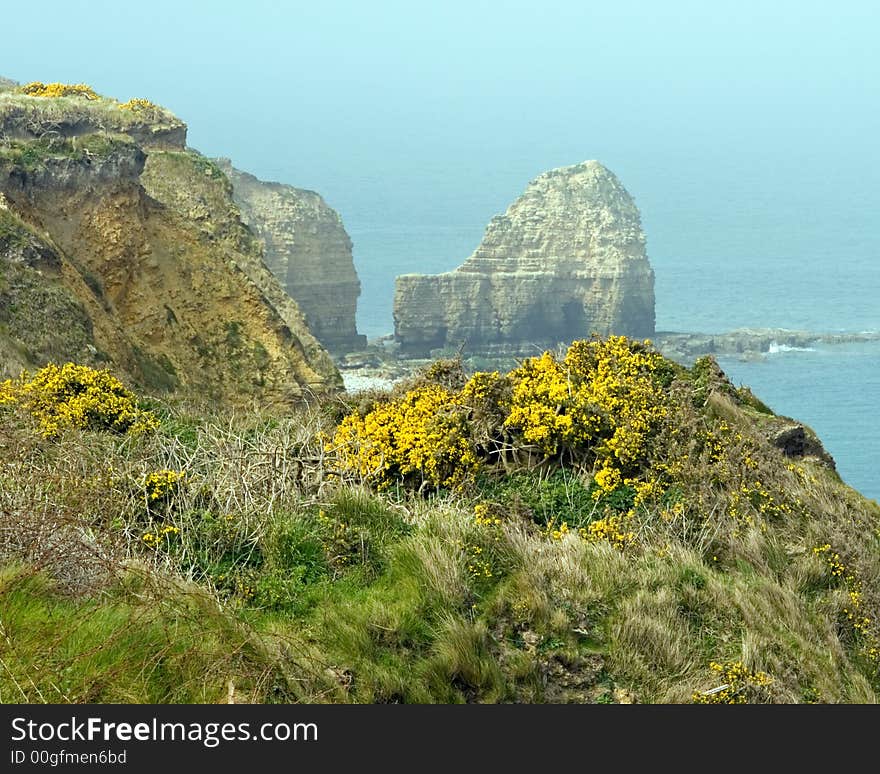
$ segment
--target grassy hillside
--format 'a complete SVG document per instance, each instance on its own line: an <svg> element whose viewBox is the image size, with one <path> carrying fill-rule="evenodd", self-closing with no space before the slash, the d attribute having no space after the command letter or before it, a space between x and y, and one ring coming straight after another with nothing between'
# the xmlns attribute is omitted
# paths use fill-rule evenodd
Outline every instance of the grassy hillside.
<svg viewBox="0 0 880 774"><path fill-rule="evenodd" d="M617 339L576 343L567 353L526 360L509 374L465 374L455 362L441 362L390 393L360 394L292 414L230 413L194 416L186 407L133 396L104 377L27 378L0 388L0 701L254 702L876 702L880 688L880 508L841 483L830 459L808 428L774 415L747 390L735 390L709 358L686 370L664 359L643 343Z"/></svg>

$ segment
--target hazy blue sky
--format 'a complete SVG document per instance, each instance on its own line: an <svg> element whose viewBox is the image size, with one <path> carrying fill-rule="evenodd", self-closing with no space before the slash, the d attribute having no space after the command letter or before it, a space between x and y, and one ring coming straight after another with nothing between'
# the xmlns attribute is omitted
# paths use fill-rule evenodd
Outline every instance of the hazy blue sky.
<svg viewBox="0 0 880 774"><path fill-rule="evenodd" d="M258 174L318 189L356 220L364 216L363 188L371 186L380 209L391 217L405 204L417 211L432 209L428 201L476 194L470 183L460 192L447 168L453 162L497 176L503 166L517 187L543 169L588 158L608 159L714 149L720 154L805 148L824 143L861 147L873 154L878 132L878 10L875 2L685 1L447 2L195 2L156 0L133 3L84 0L21 2L4 0L0 73L19 80L86 81L103 93L121 98L144 96L170 107L190 124L190 143L209 155L225 155ZM408 193L402 203L392 190L421 178L431 184L422 201ZM493 207L507 203L499 191Z"/></svg>

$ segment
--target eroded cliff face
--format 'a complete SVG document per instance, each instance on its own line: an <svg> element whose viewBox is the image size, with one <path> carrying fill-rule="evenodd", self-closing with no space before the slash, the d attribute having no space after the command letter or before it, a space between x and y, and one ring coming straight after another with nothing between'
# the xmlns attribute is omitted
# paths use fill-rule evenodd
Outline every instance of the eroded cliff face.
<svg viewBox="0 0 880 774"><path fill-rule="evenodd" d="M44 362L72 360L94 365L96 352L92 320L78 297L91 293L82 276L43 238L31 230L11 212L4 196L0 193L0 380L16 375L22 370ZM70 284L79 285L75 291Z"/></svg>
<svg viewBox="0 0 880 774"><path fill-rule="evenodd" d="M53 360L69 360L110 367L137 385L230 403L289 403L315 392L337 389L342 381L326 350L311 335L300 313L262 263L259 247L237 215L224 176L196 153L184 150L165 129L174 122L161 122L161 132L140 125L132 132L107 132L89 123L82 134L25 137L5 134L0 145L0 299L0 377ZM157 166L166 157L182 163L167 165L163 188L178 190L177 200L152 196L145 190L147 159L155 155ZM39 117L46 102L46 120L55 125L60 105L47 98L30 98L36 103L25 107L29 115ZM222 180L216 200L203 196L212 171ZM5 95L0 94L0 128L7 125ZM19 115L22 95L14 94L12 114ZM204 210L196 212L184 203L201 199Z"/></svg>
<svg viewBox="0 0 880 774"><path fill-rule="evenodd" d="M654 334L654 275L647 258L638 209L618 179L596 160L550 171L534 179L503 215L493 218L479 247L460 268L441 275L404 275L397 278L394 305L395 336L405 354L426 355L434 348L462 347L469 352L533 353L537 349L599 333L646 337Z"/></svg>
<svg viewBox="0 0 880 774"><path fill-rule="evenodd" d="M265 263L302 311L313 334L333 353L343 353L363 348L367 337L357 334L355 316L360 284L353 262L351 241L338 214L317 193L278 183L261 181L254 176L234 168L228 159L220 159L216 161L232 183L232 193L243 219L257 236L263 249Z"/></svg>

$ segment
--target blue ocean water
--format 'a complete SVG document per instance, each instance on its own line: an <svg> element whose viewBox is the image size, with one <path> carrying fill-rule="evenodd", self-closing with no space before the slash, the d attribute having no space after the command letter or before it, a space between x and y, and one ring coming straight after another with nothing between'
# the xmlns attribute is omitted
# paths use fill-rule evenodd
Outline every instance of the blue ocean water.
<svg viewBox="0 0 880 774"><path fill-rule="evenodd" d="M742 327L774 327L823 332L880 331L880 165L877 157L824 150L730 154L709 147L664 153L609 153L596 157L618 175L641 209L649 256L656 272L657 330L719 332ZM399 273L448 271L461 263L478 245L490 216L501 212L521 193L529 179L549 168L583 160L550 156L546 159L518 159L492 169L486 164L460 164L428 169L412 179L399 174L386 187L374 180L368 198L357 188L338 189L329 202L339 210L354 243L355 261L363 286L358 312L359 330L369 336L391 333L394 277ZM880 500L880 410L880 342L816 347L813 351L778 351L758 361L720 360L733 382L747 385L775 411L811 425L834 457L844 480L868 496Z"/></svg>
<svg viewBox="0 0 880 774"><path fill-rule="evenodd" d="M880 500L880 478L878 467L880 421L876 410L880 392L880 341L871 343L818 346L809 351L783 351L768 355L764 360L745 362L730 358L719 358L719 364L736 385L746 384L776 413L792 417L812 427L836 461L838 471L846 482L870 498Z"/></svg>
<svg viewBox="0 0 880 774"><path fill-rule="evenodd" d="M815 430L825 447L832 454L842 479L869 497L880 501L880 479L878 475L877 460L880 449L880 423L877 412L877 400L880 395L880 341L861 344L837 344L829 346L817 346L809 350L783 351L768 355L762 360L745 362L730 358L719 358L719 363L735 385L746 384L774 411L806 423Z"/></svg>

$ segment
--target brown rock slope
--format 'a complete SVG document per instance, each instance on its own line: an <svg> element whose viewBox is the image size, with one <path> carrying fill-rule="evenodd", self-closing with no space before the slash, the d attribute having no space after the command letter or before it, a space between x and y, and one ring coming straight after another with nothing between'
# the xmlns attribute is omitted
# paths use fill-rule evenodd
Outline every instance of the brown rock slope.
<svg viewBox="0 0 880 774"><path fill-rule="evenodd" d="M588 161L577 165L550 171L532 181L504 215L493 218L479 247L464 264L452 272L430 276L413 274L397 277L394 305L395 335L404 353L424 355L434 348L463 346L469 352L526 352L598 333L614 333L640 337L654 335L654 275L647 258L638 209L618 179L597 161Z"/></svg>
<svg viewBox="0 0 880 774"><path fill-rule="evenodd" d="M233 196L244 220L260 240L266 264L302 311L313 333L330 352L343 353L363 348L366 344L366 337L357 333L355 317L360 285L352 257L352 243L338 214L317 193L274 182L264 182L252 175L234 168L228 159L218 159L217 163L231 181Z"/></svg>
<svg viewBox="0 0 880 774"><path fill-rule="evenodd" d="M220 172L185 147L186 125L163 110L151 107L144 113L121 110L114 100L30 97L8 91L0 94L0 356L0 372L4 377L51 360L72 360L110 366L140 386L232 403L293 401L310 392L337 388L341 380L328 355L310 333L300 313L262 264L259 248L236 216L232 199L223 200L221 185L216 199L205 198L198 214L180 203L203 196L190 171L201 169L201 182ZM151 155L186 159L183 175L169 165L163 187L179 191L179 200L160 201L146 191L140 177Z"/></svg>

